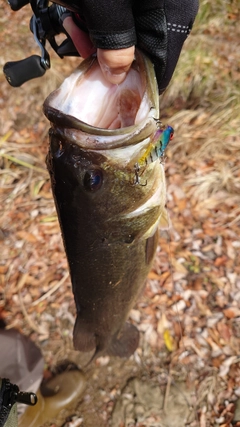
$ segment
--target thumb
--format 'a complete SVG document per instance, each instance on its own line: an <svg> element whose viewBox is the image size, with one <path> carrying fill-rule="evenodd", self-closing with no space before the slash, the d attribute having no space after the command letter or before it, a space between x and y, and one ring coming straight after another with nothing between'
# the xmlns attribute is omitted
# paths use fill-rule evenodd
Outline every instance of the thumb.
<svg viewBox="0 0 240 427"><path fill-rule="evenodd" d="M116 50L98 49L97 52L98 61L104 76L108 82L115 84L120 84L125 78L129 69L130 69L132 63L134 59L135 46L130 46L132 47Z"/></svg>

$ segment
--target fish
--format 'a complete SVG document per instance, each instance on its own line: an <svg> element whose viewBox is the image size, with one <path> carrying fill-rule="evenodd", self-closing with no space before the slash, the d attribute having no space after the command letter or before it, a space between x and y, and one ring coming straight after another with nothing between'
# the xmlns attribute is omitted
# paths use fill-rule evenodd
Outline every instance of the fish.
<svg viewBox="0 0 240 427"><path fill-rule="evenodd" d="M136 51L135 59L125 81L119 85L114 85L105 81L95 55L84 60L74 72L63 81L62 85L48 96L44 103L44 112L51 124L49 132L49 149L46 161L51 180L52 190L69 267L73 293L76 307L76 319L73 331L73 347L80 352L93 352L92 360L101 355L107 354L111 356L130 357L139 346L139 331L128 318L130 310L134 307L145 286L147 276L152 266L158 242L159 228L165 228L168 222L166 208L166 188L164 168L159 160L173 132L173 128L163 127L159 119L159 101L157 81L152 63L142 52ZM154 148L154 159L151 153Z"/></svg>

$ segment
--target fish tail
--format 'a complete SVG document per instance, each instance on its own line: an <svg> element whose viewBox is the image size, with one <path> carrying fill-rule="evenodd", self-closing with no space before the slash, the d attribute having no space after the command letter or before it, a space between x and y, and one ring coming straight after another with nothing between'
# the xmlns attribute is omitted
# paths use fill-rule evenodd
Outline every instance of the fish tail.
<svg viewBox="0 0 240 427"><path fill-rule="evenodd" d="M99 337L95 332L92 325L88 323L78 314L75 323L73 333L73 342L75 350L82 352L89 352L95 350L89 361L84 366L84 368L88 367L93 361L103 353L105 346L105 341L103 337Z"/></svg>
<svg viewBox="0 0 240 427"><path fill-rule="evenodd" d="M97 345L93 354L88 362L84 365L84 369L85 369L93 362L99 357L100 357L103 352L103 349L101 345Z"/></svg>
<svg viewBox="0 0 240 427"><path fill-rule="evenodd" d="M73 342L75 350L86 352L93 351L91 350L96 349L97 345L95 332L90 324L86 324L86 321L85 323L83 319L78 313L75 323L73 333Z"/></svg>
<svg viewBox="0 0 240 427"><path fill-rule="evenodd" d="M138 346L139 342L139 332L137 328L133 325L130 323L126 322L123 329L117 334L113 337L107 351L109 355L128 358L129 357L134 353Z"/></svg>

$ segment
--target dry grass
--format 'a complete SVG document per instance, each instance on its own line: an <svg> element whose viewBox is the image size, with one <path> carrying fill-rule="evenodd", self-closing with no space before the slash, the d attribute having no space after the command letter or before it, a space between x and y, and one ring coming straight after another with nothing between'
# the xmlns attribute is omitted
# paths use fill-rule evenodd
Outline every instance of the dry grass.
<svg viewBox="0 0 240 427"><path fill-rule="evenodd" d="M239 160L238 155L240 143L240 75L239 71L240 55L240 29L238 24L239 6L236 2L225 2L219 1L213 2L202 0L200 4L200 11L192 34L187 41L171 84L162 99L162 108L163 116L166 111L170 122L176 130L176 137L168 153L171 159L182 165L192 162L192 173L187 173L185 184L189 187L194 186L195 196L202 200L224 191L224 198L235 196L240 203L239 166ZM198 165L204 164L209 166L204 169L198 170ZM175 112L176 107L179 111Z"/></svg>

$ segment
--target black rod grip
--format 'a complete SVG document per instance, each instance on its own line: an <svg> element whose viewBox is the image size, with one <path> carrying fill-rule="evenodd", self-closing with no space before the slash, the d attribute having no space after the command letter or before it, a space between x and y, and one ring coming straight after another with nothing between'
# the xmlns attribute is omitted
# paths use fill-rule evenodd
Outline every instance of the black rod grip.
<svg viewBox="0 0 240 427"><path fill-rule="evenodd" d="M25 59L18 61L8 62L4 65L3 70L5 76L9 84L14 87L18 87L27 81L35 78L43 76L47 70L41 65L41 57L37 55L33 55Z"/></svg>
<svg viewBox="0 0 240 427"><path fill-rule="evenodd" d="M29 3L30 3L30 0L8 0L8 3L13 11L17 11L19 10L23 7Z"/></svg>

